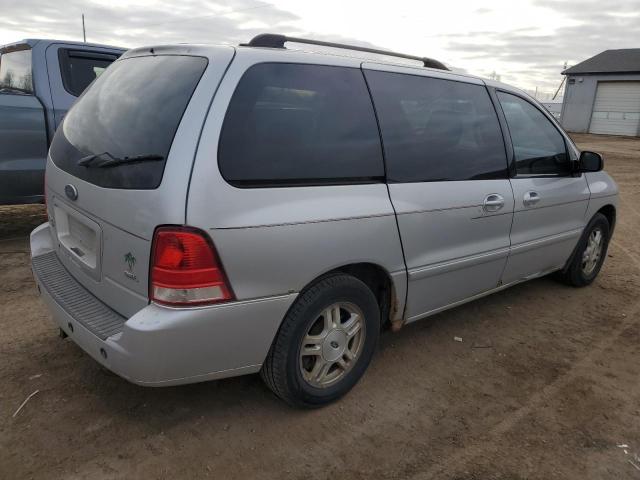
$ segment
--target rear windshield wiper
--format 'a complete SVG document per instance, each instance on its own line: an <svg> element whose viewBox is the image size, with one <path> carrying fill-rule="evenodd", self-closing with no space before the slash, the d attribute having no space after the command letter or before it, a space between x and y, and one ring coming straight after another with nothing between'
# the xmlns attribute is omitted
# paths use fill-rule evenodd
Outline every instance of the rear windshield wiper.
<svg viewBox="0 0 640 480"><path fill-rule="evenodd" d="M77 163L77 165L87 167L94 166L98 168L112 167L117 165L149 161L159 161L164 160L164 156L156 154L148 154L133 156L126 156L121 158L115 157L108 152L104 152L99 154L91 154L80 159ZM95 162L100 159L104 159L98 163Z"/></svg>

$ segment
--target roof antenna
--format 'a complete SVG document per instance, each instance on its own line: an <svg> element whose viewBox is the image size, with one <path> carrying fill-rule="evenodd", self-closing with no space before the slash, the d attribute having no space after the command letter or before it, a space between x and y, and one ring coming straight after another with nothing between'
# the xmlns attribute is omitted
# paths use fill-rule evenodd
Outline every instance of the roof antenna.
<svg viewBox="0 0 640 480"><path fill-rule="evenodd" d="M85 16L83 12L82 17L82 21L83 39L84 43L86 43L86 38L85 21Z"/></svg>

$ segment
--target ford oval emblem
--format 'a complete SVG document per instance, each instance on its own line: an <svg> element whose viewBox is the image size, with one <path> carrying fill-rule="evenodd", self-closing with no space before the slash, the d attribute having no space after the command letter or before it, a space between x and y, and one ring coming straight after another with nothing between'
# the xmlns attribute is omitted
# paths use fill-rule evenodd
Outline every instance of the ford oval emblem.
<svg viewBox="0 0 640 480"><path fill-rule="evenodd" d="M65 193L67 197L71 200L75 201L78 197L78 193L77 188L73 185L68 183L65 187Z"/></svg>

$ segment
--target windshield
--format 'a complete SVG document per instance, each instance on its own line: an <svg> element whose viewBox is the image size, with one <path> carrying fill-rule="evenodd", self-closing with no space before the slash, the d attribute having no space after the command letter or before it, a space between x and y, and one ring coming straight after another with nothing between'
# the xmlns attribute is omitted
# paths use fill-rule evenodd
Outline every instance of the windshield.
<svg viewBox="0 0 640 480"><path fill-rule="evenodd" d="M207 65L207 59L202 57L172 55L135 57L114 62L81 97L69 112L54 138L50 152L53 161L58 167L79 178L102 187L128 189L152 189L158 187L162 179L165 162L179 124L190 99ZM79 160L95 155L100 156L106 153L113 158L150 157L162 157L161 161L137 162L121 162L111 168L95 168L96 164Z"/></svg>

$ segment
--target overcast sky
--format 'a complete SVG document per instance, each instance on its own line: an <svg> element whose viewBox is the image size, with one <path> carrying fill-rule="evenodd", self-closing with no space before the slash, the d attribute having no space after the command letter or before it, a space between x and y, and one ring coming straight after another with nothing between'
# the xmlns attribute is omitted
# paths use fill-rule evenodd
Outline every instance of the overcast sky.
<svg viewBox="0 0 640 480"><path fill-rule="evenodd" d="M165 43L238 43L248 41L255 33L270 32L374 45L378 47L437 58L452 66L485 77L496 71L503 81L530 90L537 88L542 92L553 92L561 81L560 73L566 60L570 66L607 49L640 47L640 0L512 0L458 1L398 0L378 3L373 0L182 0L178 1L164 0L0 0L0 45L27 37L82 40L81 13L86 13L87 41L129 47Z"/></svg>

